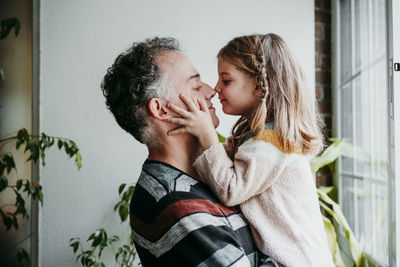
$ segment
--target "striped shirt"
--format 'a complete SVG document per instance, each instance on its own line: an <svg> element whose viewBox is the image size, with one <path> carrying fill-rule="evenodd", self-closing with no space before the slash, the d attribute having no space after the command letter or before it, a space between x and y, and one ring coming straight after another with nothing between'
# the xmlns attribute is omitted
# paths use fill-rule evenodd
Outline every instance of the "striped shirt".
<svg viewBox="0 0 400 267"><path fill-rule="evenodd" d="M200 182L172 166L162 162L146 160L143 167L130 203L130 219L133 237L139 257L143 266L256 266L258 262L258 253L248 225L245 219L236 209L224 207L213 194L207 185Z"/></svg>

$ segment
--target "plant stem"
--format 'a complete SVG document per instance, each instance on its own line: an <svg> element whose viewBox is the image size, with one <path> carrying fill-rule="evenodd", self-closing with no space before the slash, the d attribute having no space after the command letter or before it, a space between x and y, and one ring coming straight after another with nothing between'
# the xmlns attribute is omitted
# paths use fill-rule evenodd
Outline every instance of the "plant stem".
<svg viewBox="0 0 400 267"><path fill-rule="evenodd" d="M4 204L4 205L0 207L0 210L5 211L4 208L11 206L14 207L16 206L13 204ZM7 210L7 213L9 213L11 212Z"/></svg>
<svg viewBox="0 0 400 267"><path fill-rule="evenodd" d="M19 245L31 237L33 235L32 233L30 234L21 240L16 243L12 246L11 246L9 250L13 250Z"/></svg>
<svg viewBox="0 0 400 267"><path fill-rule="evenodd" d="M0 143L7 142L5 141L10 141L14 139L17 139L17 136L12 136L7 138L1 139L0 138ZM47 138L48 137L61 140L65 141L69 140L69 139L61 137L55 136L48 136L47 134ZM27 135L31 138L40 138L43 136L39 135Z"/></svg>

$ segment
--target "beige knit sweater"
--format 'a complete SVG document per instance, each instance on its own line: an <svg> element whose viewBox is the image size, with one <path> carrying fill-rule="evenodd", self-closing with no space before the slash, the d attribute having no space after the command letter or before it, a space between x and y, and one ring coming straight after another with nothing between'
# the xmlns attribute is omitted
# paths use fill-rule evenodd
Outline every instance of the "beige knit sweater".
<svg viewBox="0 0 400 267"><path fill-rule="evenodd" d="M285 153L278 140L276 132L270 129L265 129L261 134L246 141L239 147L233 161L228 157L222 144L217 144L204 151L195 162L194 165L199 174L210 186L223 203L228 206L234 206L239 204L242 212L249 222L257 245L261 252L273 257L281 264L287 266L334 266L331 254L329 249L320 211L314 178L310 169L309 157L300 153Z"/></svg>

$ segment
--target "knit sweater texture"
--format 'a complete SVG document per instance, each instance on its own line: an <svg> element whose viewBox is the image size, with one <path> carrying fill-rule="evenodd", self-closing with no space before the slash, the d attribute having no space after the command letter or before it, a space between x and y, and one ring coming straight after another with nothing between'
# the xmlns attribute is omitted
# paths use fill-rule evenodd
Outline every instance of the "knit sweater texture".
<svg viewBox="0 0 400 267"><path fill-rule="evenodd" d="M249 139L240 145L233 161L228 156L222 144L217 144L204 151L197 159L194 164L195 168L224 204L228 206L240 205L241 211L249 222L258 248L263 253L269 255L285 266L334 266L331 254L328 245L318 201L315 180L309 165L310 156L300 153L288 153L280 143L277 133L272 129L266 129L258 135Z"/></svg>

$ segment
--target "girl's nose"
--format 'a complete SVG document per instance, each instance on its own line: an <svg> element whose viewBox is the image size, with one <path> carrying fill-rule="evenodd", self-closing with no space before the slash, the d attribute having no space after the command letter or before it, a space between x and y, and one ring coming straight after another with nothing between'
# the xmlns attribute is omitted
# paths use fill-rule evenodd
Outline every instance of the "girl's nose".
<svg viewBox="0 0 400 267"><path fill-rule="evenodd" d="M219 84L219 81L215 86L214 90L218 93L222 92L221 91Z"/></svg>

